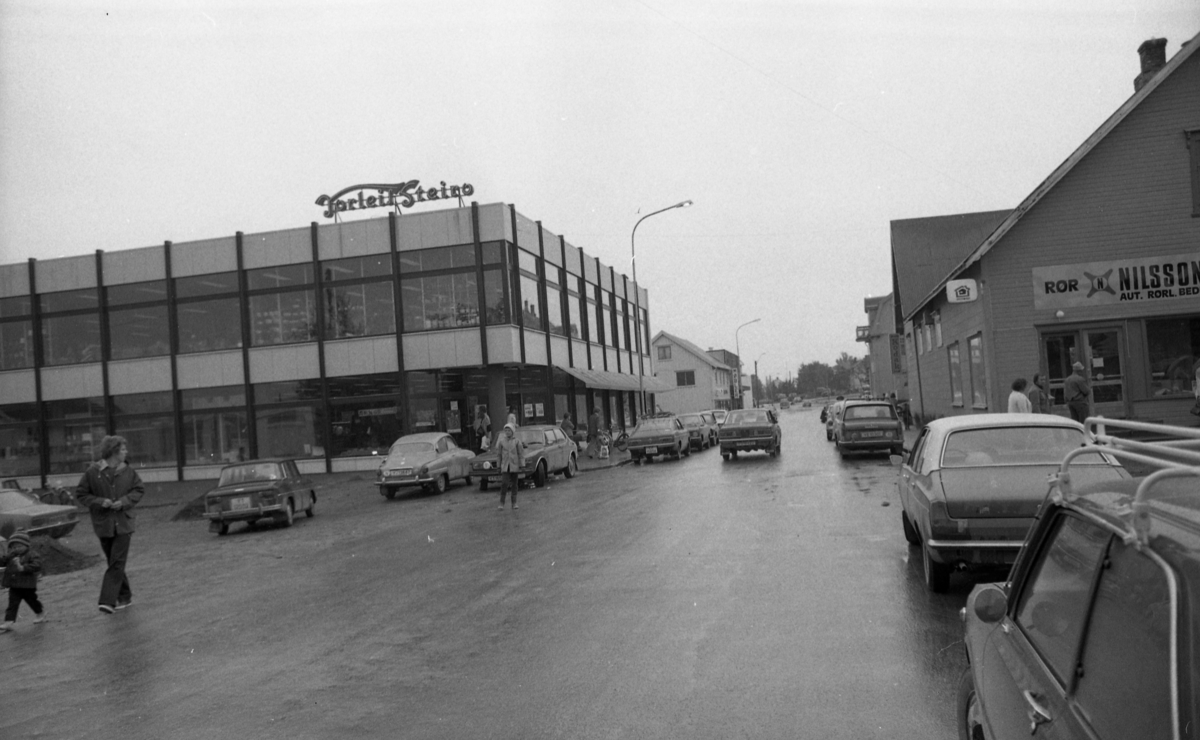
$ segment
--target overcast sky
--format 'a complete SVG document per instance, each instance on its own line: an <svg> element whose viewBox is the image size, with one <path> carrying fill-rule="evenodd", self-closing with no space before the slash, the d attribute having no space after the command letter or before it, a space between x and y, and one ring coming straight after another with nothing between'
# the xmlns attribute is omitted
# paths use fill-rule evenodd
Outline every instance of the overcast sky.
<svg viewBox="0 0 1200 740"><path fill-rule="evenodd" d="M760 375L785 376L804 362L865 353L853 333L866 320L862 299L890 292L889 221L1014 207L1132 94L1141 41L1165 36L1168 58L1200 30L1197 0L854 0L717 2L653 0L453 2L242 0L219 2L71 2L3 0L0 11L0 264L290 228L325 221L315 198L361 182L472 183L479 203L504 202L628 275L631 231L639 216L688 198L696 205L648 218L637 231L638 278L650 290L652 331L666 330L706 347L735 348L736 326L761 317L738 335L747 367L758 357Z"/></svg>

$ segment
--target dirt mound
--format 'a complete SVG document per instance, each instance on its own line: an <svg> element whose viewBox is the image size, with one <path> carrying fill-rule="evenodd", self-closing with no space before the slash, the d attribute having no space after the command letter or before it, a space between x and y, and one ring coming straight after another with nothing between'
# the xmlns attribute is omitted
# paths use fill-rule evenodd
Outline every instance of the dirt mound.
<svg viewBox="0 0 1200 740"><path fill-rule="evenodd" d="M172 516L171 521L190 521L203 519L204 506L205 502L204 495L200 496L191 500Z"/></svg>
<svg viewBox="0 0 1200 740"><path fill-rule="evenodd" d="M34 536L32 540L32 547L41 557L43 565L43 575L52 575L65 573L88 568L98 563L101 559L99 555L86 555L78 552L68 547L58 540L41 536Z"/></svg>

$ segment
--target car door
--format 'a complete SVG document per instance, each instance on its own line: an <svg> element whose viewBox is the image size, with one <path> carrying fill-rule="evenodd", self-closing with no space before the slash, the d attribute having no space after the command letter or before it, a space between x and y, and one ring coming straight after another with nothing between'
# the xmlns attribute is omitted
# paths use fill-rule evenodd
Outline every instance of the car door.
<svg viewBox="0 0 1200 740"><path fill-rule="evenodd" d="M446 449L448 476L452 479L464 477L469 474L469 463L466 452L467 451L457 445L456 441L451 437L447 436L445 439L446 443Z"/></svg>
<svg viewBox="0 0 1200 740"><path fill-rule="evenodd" d="M298 509L306 509L312 505L311 497L312 495L311 488L308 480L301 475L294 461L289 460L283 464L292 487L297 492L296 496L298 503Z"/></svg>
<svg viewBox="0 0 1200 740"><path fill-rule="evenodd" d="M1049 528L1040 528L1034 558L1022 571L1009 600L1008 612L986 639L981 659L979 692L993 740L1035 737L1053 739L1087 737L1068 701L1068 692L1080 667L1080 649L1097 580L1112 533L1071 512L1059 511Z"/></svg>
<svg viewBox="0 0 1200 740"><path fill-rule="evenodd" d="M921 475L926 448L928 444L929 430L927 426L922 430L907 459L902 466L898 484L902 506L907 514L911 523L915 526L920 520L918 515L923 509L927 511L927 501L923 507L917 499L917 482Z"/></svg>
<svg viewBox="0 0 1200 740"><path fill-rule="evenodd" d="M437 439L435 447L435 456L434 460L430 466L430 473L444 473L448 476L453 477L454 472L453 457L449 453L452 440L447 436L442 436Z"/></svg>

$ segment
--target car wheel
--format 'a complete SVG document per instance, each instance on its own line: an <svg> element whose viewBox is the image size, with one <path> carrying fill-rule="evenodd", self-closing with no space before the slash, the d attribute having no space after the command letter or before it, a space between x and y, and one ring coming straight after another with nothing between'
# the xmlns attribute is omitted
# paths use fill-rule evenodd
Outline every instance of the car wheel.
<svg viewBox="0 0 1200 740"><path fill-rule="evenodd" d="M227 535L229 531L229 524L226 522L221 522L217 531L218 535L221 536Z"/></svg>
<svg viewBox="0 0 1200 740"><path fill-rule="evenodd" d="M466 485L471 485L473 481L471 475L467 475L464 479Z"/></svg>
<svg viewBox="0 0 1200 740"><path fill-rule="evenodd" d="M436 477L432 485L434 493L441 494L446 491L448 484L448 480L445 474L443 474Z"/></svg>
<svg viewBox="0 0 1200 740"><path fill-rule="evenodd" d="M827 430L826 433L826 437L827 441L833 441L833 437L831 433Z"/></svg>
<svg viewBox="0 0 1200 740"><path fill-rule="evenodd" d="M738 456L738 451L734 450L730 452L730 455L732 459L736 460Z"/></svg>
<svg viewBox="0 0 1200 740"><path fill-rule="evenodd" d="M545 487L548 477L546 464L544 460L538 462L534 477L534 485L539 488Z"/></svg>
<svg viewBox="0 0 1200 740"><path fill-rule="evenodd" d="M730 454L728 453L722 453L721 455L724 461L729 461L730 459Z"/></svg>
<svg viewBox="0 0 1200 740"><path fill-rule="evenodd" d="M840 456L843 460L847 458L848 452L839 442L835 442L835 446Z"/></svg>
<svg viewBox="0 0 1200 740"><path fill-rule="evenodd" d="M487 477L480 476L479 489L481 491L487 491L489 486L489 481Z"/></svg>
<svg viewBox="0 0 1200 740"><path fill-rule="evenodd" d="M564 472L565 477L569 479L574 477L577 473L577 461L576 456L572 454L569 457L568 464Z"/></svg>
<svg viewBox="0 0 1200 740"><path fill-rule="evenodd" d="M315 516L315 505L317 501L317 497L314 491L310 491L311 501L310 499L310 504L305 511L307 517L312 518Z"/></svg>
<svg viewBox="0 0 1200 740"><path fill-rule="evenodd" d="M986 740L982 724L982 712L980 708L978 696L974 682L972 669L969 665L964 671L958 683L956 716L958 729L958 737L962 740Z"/></svg>
<svg viewBox="0 0 1200 740"><path fill-rule="evenodd" d="M692 450L690 444L684 449L684 453L683 453L685 457L690 457L691 455Z"/></svg>
<svg viewBox="0 0 1200 740"><path fill-rule="evenodd" d="M921 540L916 530L911 523L905 511L902 508L901 513L903 533L906 540L910 545L921 545Z"/></svg>
<svg viewBox="0 0 1200 740"><path fill-rule="evenodd" d="M284 527L289 527L293 524L295 515L294 500L289 498L286 505L284 508L284 514L281 522Z"/></svg>
<svg viewBox="0 0 1200 740"><path fill-rule="evenodd" d="M948 590L951 570L949 565L933 561L930 550L927 546L922 545L923 565L926 587L933 593L943 593Z"/></svg>
<svg viewBox="0 0 1200 740"><path fill-rule="evenodd" d="M387 488L384 491L384 496L389 500L394 500L396 493L395 489Z"/></svg>

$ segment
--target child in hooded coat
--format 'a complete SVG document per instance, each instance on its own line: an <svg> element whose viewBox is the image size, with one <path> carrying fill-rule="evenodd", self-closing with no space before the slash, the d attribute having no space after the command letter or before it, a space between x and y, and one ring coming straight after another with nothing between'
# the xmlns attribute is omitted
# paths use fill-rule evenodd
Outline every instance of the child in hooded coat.
<svg viewBox="0 0 1200 740"><path fill-rule="evenodd" d="M3 623L0 623L0 632L6 632L13 628L17 616L21 601L28 603L35 615L33 622L39 624L46 621L43 606L37 596L37 580L43 566L39 554L32 548L29 535L24 532L15 532L8 540L6 549L0 556L0 564L4 565L3 575L0 579L0 585L9 588L9 597Z"/></svg>

